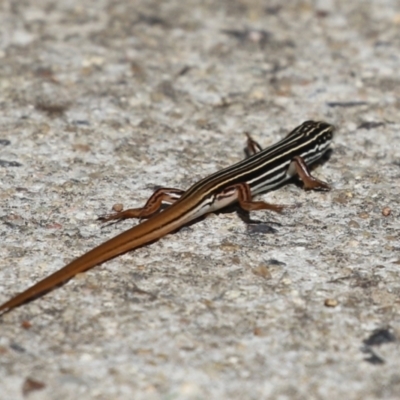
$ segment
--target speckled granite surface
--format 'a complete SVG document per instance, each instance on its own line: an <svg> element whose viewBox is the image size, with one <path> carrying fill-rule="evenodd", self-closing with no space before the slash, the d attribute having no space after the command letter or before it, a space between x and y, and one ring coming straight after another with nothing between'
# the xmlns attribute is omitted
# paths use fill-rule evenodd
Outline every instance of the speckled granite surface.
<svg viewBox="0 0 400 400"><path fill-rule="evenodd" d="M133 225L129 222L102 228L95 219L119 202L126 208L143 204L156 185L187 188L198 179L242 158L246 130L267 147L306 119L323 119L338 126L330 159L314 171L317 176L332 183L332 192L305 192L293 183L264 196L267 201L290 205L283 215L253 213L270 228L261 232L245 225L235 213L214 215L153 244L99 266L37 300L0 318L0 399L269 399L394 399L400 397L400 239L399 235L400 119L400 3L396 1L294 1L290 2L237 0L209 1L97 1L5 0L0 3L0 301L4 301L86 251Z"/></svg>

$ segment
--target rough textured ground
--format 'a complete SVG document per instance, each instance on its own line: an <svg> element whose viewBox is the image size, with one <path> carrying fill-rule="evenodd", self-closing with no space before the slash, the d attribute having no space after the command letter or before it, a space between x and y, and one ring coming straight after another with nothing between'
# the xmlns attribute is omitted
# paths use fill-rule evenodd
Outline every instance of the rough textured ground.
<svg viewBox="0 0 400 400"><path fill-rule="evenodd" d="M244 131L249 131L266 147L306 119L322 119L337 126L332 155L314 174L332 183L332 192L306 192L293 183L264 196L267 201L295 206L281 215L258 212L252 216L265 222L264 231L245 225L235 213L213 215L158 242L99 266L35 301L0 318L0 400L39 399L396 399L400 392L400 239L399 235L400 119L400 1L277 1L235 0L212 1L42 0L3 0L0 4L0 236L0 302L7 299L84 252L133 225L130 221L104 228L95 220L118 202L127 207L142 205L156 185L187 188L199 178L243 158Z"/></svg>

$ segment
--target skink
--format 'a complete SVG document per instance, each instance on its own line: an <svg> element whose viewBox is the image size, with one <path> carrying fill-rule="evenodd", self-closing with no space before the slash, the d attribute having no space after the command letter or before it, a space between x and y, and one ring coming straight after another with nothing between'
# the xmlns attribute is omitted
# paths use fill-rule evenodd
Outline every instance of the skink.
<svg viewBox="0 0 400 400"><path fill-rule="evenodd" d="M334 127L324 122L306 121L292 131L283 140L263 150L248 134L247 146L249 157L240 162L219 171L201 180L185 191L179 189L163 188L156 190L146 203L144 207L122 211L105 217L105 221L133 218L139 218L142 222L84 254L59 270L12 298L0 306L0 312L4 313L29 301L63 283L80 273L115 257L154 241L174 231L188 223L206 214L214 212L234 203L246 211L266 209L280 212L283 207L260 201L253 201L254 196L274 188L296 175L302 180L306 189L329 189L329 185L311 175L308 167L320 158L328 149L332 141ZM171 205L162 211L162 207L166 203Z"/></svg>

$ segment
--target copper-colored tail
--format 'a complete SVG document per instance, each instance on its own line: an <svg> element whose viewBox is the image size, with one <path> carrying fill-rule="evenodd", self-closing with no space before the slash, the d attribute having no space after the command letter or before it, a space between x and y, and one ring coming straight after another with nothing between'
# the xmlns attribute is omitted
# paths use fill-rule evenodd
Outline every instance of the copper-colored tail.
<svg viewBox="0 0 400 400"><path fill-rule="evenodd" d="M157 239L173 230L173 226L166 224L162 229L155 229L154 223L149 220L126 231L93 249L70 263L61 269L40 281L26 290L12 298L0 306L0 315L36 298L41 295L64 283L76 275L126 252L132 250Z"/></svg>

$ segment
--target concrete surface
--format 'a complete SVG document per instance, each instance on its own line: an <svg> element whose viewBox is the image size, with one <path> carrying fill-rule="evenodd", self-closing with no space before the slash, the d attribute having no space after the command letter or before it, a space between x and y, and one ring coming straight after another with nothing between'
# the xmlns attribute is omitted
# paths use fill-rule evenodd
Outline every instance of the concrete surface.
<svg viewBox="0 0 400 400"><path fill-rule="evenodd" d="M242 158L246 130L267 147L306 119L321 119L338 126L330 159L315 170L315 175L332 183L331 193L305 191L293 183L263 196L267 201L294 206L281 215L259 212L252 216L266 223L260 227L246 226L235 213L215 214L158 242L99 266L47 295L0 318L0 399L400 399L400 239L399 235L400 119L400 1L282 1L230 0L214 1L42 0L3 0L0 4L0 219L0 299L1 303L84 252L133 225L131 221L103 228L95 219L120 202L125 208L142 205L157 185L186 188L200 178Z"/></svg>

